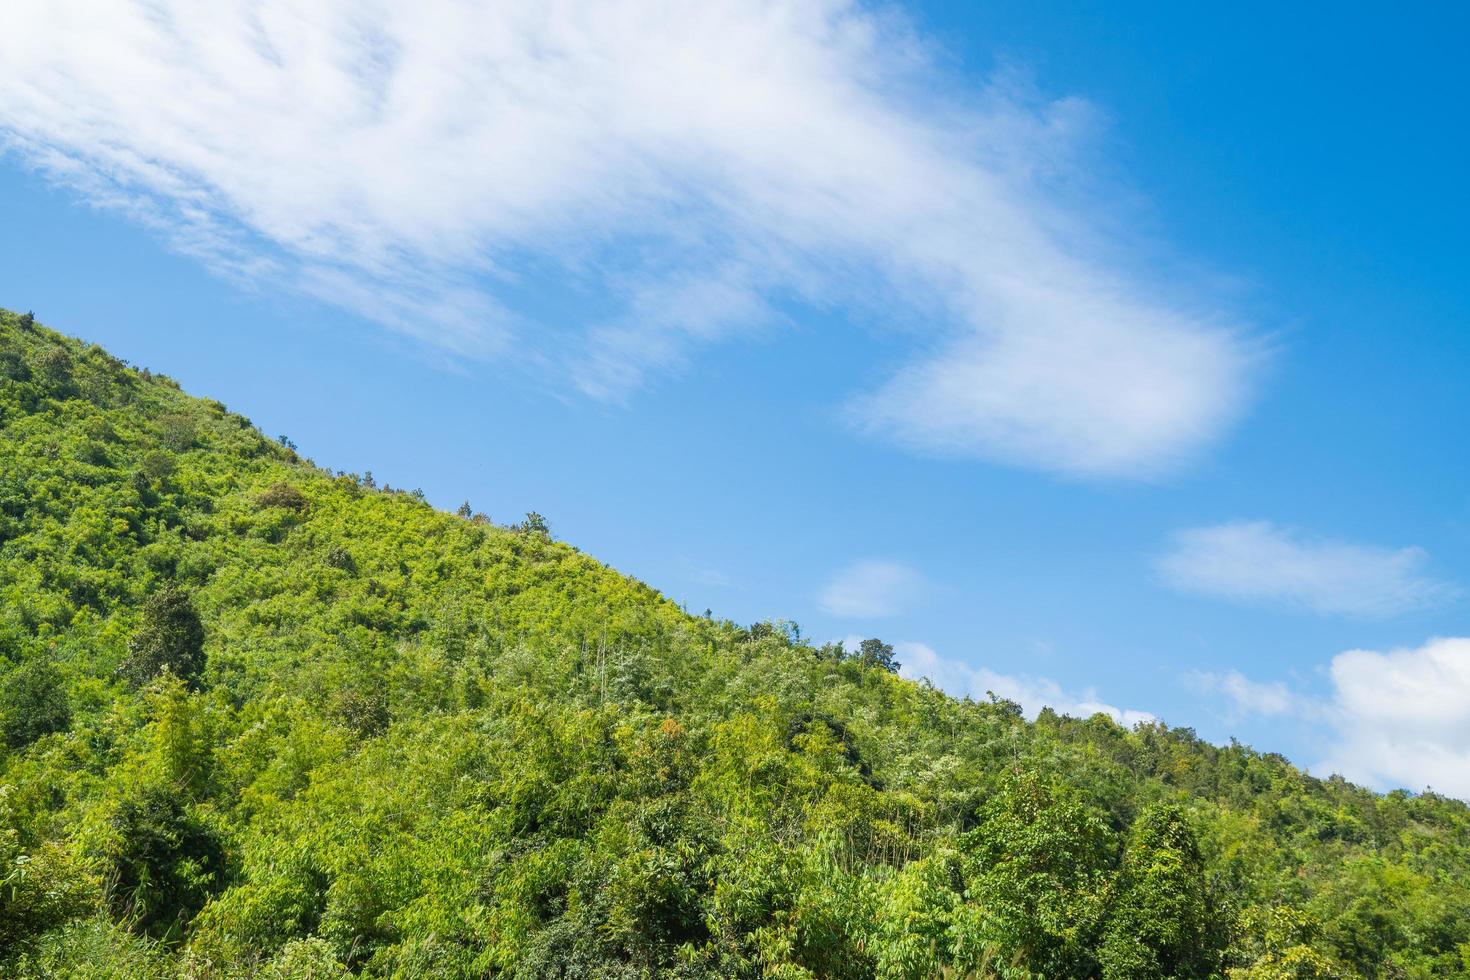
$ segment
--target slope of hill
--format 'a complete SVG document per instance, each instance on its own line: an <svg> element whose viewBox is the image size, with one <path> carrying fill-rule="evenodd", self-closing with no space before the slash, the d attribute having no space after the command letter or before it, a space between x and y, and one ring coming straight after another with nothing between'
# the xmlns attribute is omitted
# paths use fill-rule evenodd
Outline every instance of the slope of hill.
<svg viewBox="0 0 1470 980"><path fill-rule="evenodd" d="M1200 742L1189 730L1051 715L1026 723L1013 703L959 701L893 675L879 646L862 653L808 645L780 622L747 627L687 615L653 590L551 539L535 520L510 528L433 510L416 495L317 468L221 406L12 313L0 316L0 972L17 977L422 977L1434 977L1470 975L1470 817L1464 804L1431 795L1380 794L1307 777L1278 757Z"/></svg>

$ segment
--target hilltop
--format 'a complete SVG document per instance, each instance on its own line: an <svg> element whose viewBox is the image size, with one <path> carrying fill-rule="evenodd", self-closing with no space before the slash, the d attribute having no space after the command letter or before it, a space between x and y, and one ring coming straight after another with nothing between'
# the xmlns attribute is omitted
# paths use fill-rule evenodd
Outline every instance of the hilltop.
<svg viewBox="0 0 1470 980"><path fill-rule="evenodd" d="M1434 794L1377 794L1336 779L1312 779L1278 756L1202 742L1187 728L1043 715L1029 723L1012 702L959 700L894 674L890 647L813 646L782 621L745 625L690 615L651 588L555 540L538 517L505 527L467 509L452 515L363 474L327 472L224 406L11 312L0 314L0 975L23 977L1108 977L1437 977L1470 975L1470 810Z"/></svg>

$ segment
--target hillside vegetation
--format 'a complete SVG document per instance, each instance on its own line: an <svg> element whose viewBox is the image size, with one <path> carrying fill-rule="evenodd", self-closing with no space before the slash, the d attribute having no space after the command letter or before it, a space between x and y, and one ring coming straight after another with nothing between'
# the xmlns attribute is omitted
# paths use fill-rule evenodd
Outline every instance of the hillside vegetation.
<svg viewBox="0 0 1470 980"><path fill-rule="evenodd" d="M552 539L538 517L508 528L469 512L439 513L414 494L319 469L221 405L12 313L0 313L0 976L14 977L741 977L1414 978L1470 975L1470 816L1462 803L1431 795L1375 794L1340 781L1309 778L1280 757L1202 742L1187 729L1043 715L1030 724L1010 702L957 700L896 675L886 647L811 646L783 622L745 626L689 615L652 589Z"/></svg>

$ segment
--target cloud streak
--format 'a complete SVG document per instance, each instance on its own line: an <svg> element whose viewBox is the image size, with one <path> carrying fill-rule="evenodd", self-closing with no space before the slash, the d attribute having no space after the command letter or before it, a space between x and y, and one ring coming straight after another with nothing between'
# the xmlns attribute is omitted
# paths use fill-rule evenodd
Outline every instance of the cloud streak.
<svg viewBox="0 0 1470 980"><path fill-rule="evenodd" d="M1458 589L1423 574L1429 556L1420 548L1390 549L1315 538L1262 521L1242 521L1180 531L1155 565L1165 583L1180 591L1249 604L1263 604L1299 608L1322 614L1383 617L1439 605L1456 597Z"/></svg>
<svg viewBox="0 0 1470 980"><path fill-rule="evenodd" d="M922 577L913 569L899 562L866 559L841 570L818 594L818 603L823 610L835 616L858 618L885 618L904 612L918 598L923 586Z"/></svg>
<svg viewBox="0 0 1470 980"><path fill-rule="evenodd" d="M983 458L1081 476L1140 477L1177 463L1221 433L1246 401L1254 353L1232 316L1207 299L1177 294L1104 242L1098 209L1057 192L1074 177L1088 108L1078 100L1043 101L1013 85L968 91L938 68L924 41L894 13L846 2L561 2L433 0L411 5L356 0L86 3L82 0L16 0L0 8L0 132L13 152L97 204L124 209L218 269L319 295L400 331L470 357L508 356L553 367L572 386L597 398L623 398L655 373L682 369L698 346L782 323L792 305L842 309L852 321L896 323L915 345L847 414L858 428L915 451ZM598 316L546 312L545 283Z"/></svg>
<svg viewBox="0 0 1470 980"><path fill-rule="evenodd" d="M976 668L960 661L944 657L925 644L914 642L894 643L896 657L901 665L900 675L912 679L926 679L952 696L982 699L991 693L1019 704L1027 717L1033 719L1044 708L1049 707L1061 714L1085 719L1100 713L1127 727L1158 720L1152 713L1134 709L1123 709L1099 700L1095 691L1089 688L1081 692L1066 692L1054 681L1045 677L1003 674L984 668Z"/></svg>
<svg viewBox="0 0 1470 980"><path fill-rule="evenodd" d="M1186 680L1198 690L1223 694L1230 702L1235 713L1240 715L1279 716L1294 712L1311 713L1311 705L1296 695L1282 682L1261 682L1252 680L1239 671L1233 669L1223 673L1197 672L1186 675Z"/></svg>

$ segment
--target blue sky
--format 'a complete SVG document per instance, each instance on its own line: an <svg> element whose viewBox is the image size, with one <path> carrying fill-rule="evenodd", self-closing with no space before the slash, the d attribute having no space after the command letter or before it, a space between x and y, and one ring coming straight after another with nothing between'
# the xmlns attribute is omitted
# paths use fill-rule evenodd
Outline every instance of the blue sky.
<svg viewBox="0 0 1470 980"><path fill-rule="evenodd" d="M0 303L167 373L294 440L320 464L423 490L444 509L466 499L503 522L537 509L562 537L689 605L742 621L789 617L816 639L876 635L899 645L901 660L959 694L995 689L1027 705L1152 715L1378 785L1470 792L1470 456L1463 449L1470 399L1467 77L1452 46L1470 27L1464 12L1424 8L1412 19L1342 6L1330 20L1265 4L1212 8L1055 3L873 6L708 3L697 14L641 0L599 7L427 2L412 15L359 5L220 4L210 12L118 5L110 20L26 0L0 14Z"/></svg>

